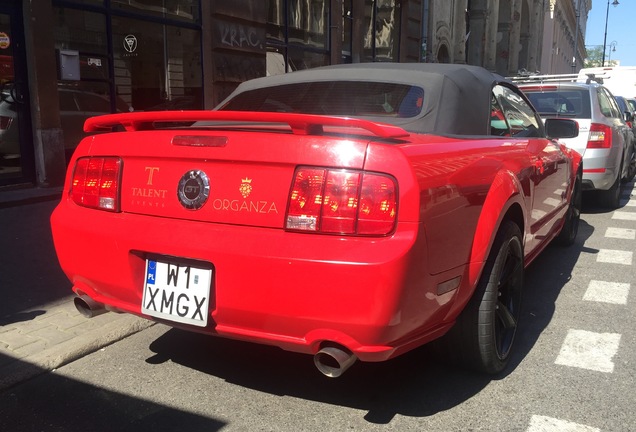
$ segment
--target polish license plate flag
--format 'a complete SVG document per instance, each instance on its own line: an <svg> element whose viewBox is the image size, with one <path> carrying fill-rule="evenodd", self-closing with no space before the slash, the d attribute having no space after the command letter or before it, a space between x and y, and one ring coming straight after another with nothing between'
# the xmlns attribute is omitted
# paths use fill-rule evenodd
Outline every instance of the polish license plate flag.
<svg viewBox="0 0 636 432"><path fill-rule="evenodd" d="M203 327L207 325L212 270L195 267L188 265L157 261L148 259L146 263L145 280L141 312L147 315L171 321Z"/></svg>

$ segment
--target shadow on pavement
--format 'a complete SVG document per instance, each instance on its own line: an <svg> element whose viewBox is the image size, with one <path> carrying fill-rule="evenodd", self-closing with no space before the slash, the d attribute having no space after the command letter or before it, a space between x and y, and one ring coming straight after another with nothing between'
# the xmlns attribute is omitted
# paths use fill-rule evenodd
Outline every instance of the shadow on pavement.
<svg viewBox="0 0 636 432"><path fill-rule="evenodd" d="M0 394L0 430L13 432L42 431L76 432L80 431L103 432L170 432L177 431L200 432L212 432L221 430L226 424L216 419L201 416L90 385L54 374L49 373ZM5 359L0 354L0 362ZM22 367L30 367L25 363Z"/></svg>
<svg viewBox="0 0 636 432"><path fill-rule="evenodd" d="M450 360L437 349L435 343L427 345L384 363L357 363L339 379L324 378L315 368L311 356L282 351L277 348L211 337L178 329L171 329L152 343L150 349L157 354L148 359L147 363L156 364L168 360L241 386L276 395L285 395L368 411L364 418L370 423L389 424L396 414L417 417L427 417L459 405L478 393L493 380L498 380L513 372L528 354L552 319L555 309L555 303L563 287L571 278L571 273L581 253L594 252L586 249L584 244L594 229L582 220L576 244L568 248L549 246L529 268L526 277L524 304L515 354L506 373L493 377L472 373L452 366Z"/></svg>
<svg viewBox="0 0 636 432"><path fill-rule="evenodd" d="M1 298L0 307L0 325L10 322L16 322L24 320L26 312L36 313L39 306L60 300L72 294L71 285L59 266L54 249L49 222L50 215L58 201L47 201L38 203L0 209L0 291Z"/></svg>

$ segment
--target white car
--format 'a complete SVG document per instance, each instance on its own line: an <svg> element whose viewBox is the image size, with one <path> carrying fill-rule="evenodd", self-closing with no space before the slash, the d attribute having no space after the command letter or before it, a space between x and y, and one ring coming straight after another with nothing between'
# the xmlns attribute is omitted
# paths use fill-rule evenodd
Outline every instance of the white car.
<svg viewBox="0 0 636 432"><path fill-rule="evenodd" d="M633 133L611 92L605 87L595 82L577 82L577 75L553 75L549 76L533 76L522 79L513 79L538 111L542 118L568 118L576 120L579 124L579 137L562 140L566 145L583 155L583 190L596 191L601 205L608 208L617 208L620 203L620 183L631 181L636 173L636 158Z"/></svg>

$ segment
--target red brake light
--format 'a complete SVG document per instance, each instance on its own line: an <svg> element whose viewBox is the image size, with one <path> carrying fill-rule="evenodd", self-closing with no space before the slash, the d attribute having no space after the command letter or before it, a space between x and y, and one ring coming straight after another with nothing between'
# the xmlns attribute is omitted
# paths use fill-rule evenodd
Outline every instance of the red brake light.
<svg viewBox="0 0 636 432"><path fill-rule="evenodd" d="M395 182L390 178L386 176L378 175L365 174L362 186L359 214L358 227L358 233L363 234L376 234L380 235L385 234L393 230L397 214L397 200Z"/></svg>
<svg viewBox="0 0 636 432"><path fill-rule="evenodd" d="M386 175L349 170L336 170L317 168L299 168L296 172L290 196L285 228L292 230L340 234L363 235L386 235L394 229L397 215L397 187L394 179Z"/></svg>
<svg viewBox="0 0 636 432"><path fill-rule="evenodd" d="M88 207L111 211L119 211L119 188L121 176L121 168L122 162L120 158L116 157L87 157L77 159L73 174L70 194L72 199L76 204Z"/></svg>
<svg viewBox="0 0 636 432"><path fill-rule="evenodd" d="M549 91L555 91L559 88L555 85L529 85L527 86L521 86L520 89L524 92L531 92L538 91L542 92Z"/></svg>
<svg viewBox="0 0 636 432"><path fill-rule="evenodd" d="M610 127L602 124L592 123L590 129L587 145L587 149L607 149L611 148L612 142L612 133Z"/></svg>

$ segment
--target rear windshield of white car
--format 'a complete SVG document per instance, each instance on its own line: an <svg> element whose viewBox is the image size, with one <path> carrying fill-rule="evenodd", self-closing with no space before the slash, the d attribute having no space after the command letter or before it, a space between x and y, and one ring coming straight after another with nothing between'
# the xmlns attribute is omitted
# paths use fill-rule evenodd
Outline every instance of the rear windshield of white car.
<svg viewBox="0 0 636 432"><path fill-rule="evenodd" d="M591 117L590 95L587 89L579 90L565 90L545 91L541 92L537 91L526 91L524 92L540 115L550 117L555 116L590 119Z"/></svg>
<svg viewBox="0 0 636 432"><path fill-rule="evenodd" d="M346 116L398 117L405 118L418 116L422 109L424 98L424 92L422 88L403 84L389 83L348 81L328 81L322 82L296 83L257 89L244 92L237 95L220 108L220 110L282 112Z"/></svg>

